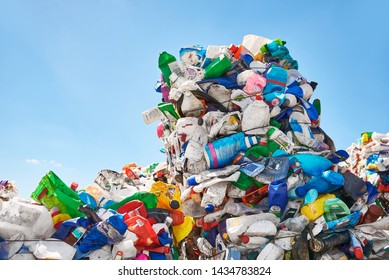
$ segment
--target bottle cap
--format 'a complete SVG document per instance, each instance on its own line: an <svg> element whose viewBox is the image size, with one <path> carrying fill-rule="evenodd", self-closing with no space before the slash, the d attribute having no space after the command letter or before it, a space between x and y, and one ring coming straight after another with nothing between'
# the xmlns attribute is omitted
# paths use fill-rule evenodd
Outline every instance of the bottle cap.
<svg viewBox="0 0 389 280"><path fill-rule="evenodd" d="M198 184L195 178L195 176L192 176L187 179L187 183L189 186L193 186Z"/></svg>
<svg viewBox="0 0 389 280"><path fill-rule="evenodd" d="M180 207L180 203L176 200L171 200L169 204L172 209L178 209Z"/></svg>
<svg viewBox="0 0 389 280"><path fill-rule="evenodd" d="M241 239L242 243L247 244L250 240L251 239L247 236L245 235L241 235L243 236L240 236L240 241Z"/></svg>
<svg viewBox="0 0 389 280"><path fill-rule="evenodd" d="M70 188L74 191L76 191L78 187L79 186L77 182L72 182Z"/></svg>
<svg viewBox="0 0 389 280"><path fill-rule="evenodd" d="M204 209L207 213L211 213L214 212L215 208L216 207L212 204L207 204Z"/></svg>

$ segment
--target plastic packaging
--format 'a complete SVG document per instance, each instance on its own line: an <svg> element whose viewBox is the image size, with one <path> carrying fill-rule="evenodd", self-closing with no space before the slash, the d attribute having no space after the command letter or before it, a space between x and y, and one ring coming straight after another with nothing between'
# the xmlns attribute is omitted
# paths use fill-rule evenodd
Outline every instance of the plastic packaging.
<svg viewBox="0 0 389 280"><path fill-rule="evenodd" d="M212 169L217 168L221 168L232 162L239 152L243 152L252 146L258 143L257 138L245 136L245 134L241 132L219 139L207 144L204 151L205 158L209 167Z"/></svg>
<svg viewBox="0 0 389 280"><path fill-rule="evenodd" d="M335 198L336 196L332 194L322 194L312 203L304 205L301 209L301 214L305 215L310 221L314 221L315 220L324 214L324 204L327 199L331 198Z"/></svg>

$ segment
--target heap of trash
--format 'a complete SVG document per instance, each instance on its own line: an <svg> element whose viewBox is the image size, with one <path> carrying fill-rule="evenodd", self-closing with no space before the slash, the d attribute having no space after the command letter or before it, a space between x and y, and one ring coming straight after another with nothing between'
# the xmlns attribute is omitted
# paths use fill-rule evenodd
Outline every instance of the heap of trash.
<svg viewBox="0 0 389 280"><path fill-rule="evenodd" d="M162 75L154 88L163 99L156 106L142 113L145 124L157 123L157 136L163 144L161 150L166 156L166 161L141 167L134 163L124 165L121 171L100 170L92 184L80 189L75 181L68 186L51 170L43 177L29 200L18 198L15 183L1 180L0 199L0 259L56 259L193 260L336 260L389 259L389 133L364 132L358 141L345 150L337 150L334 143L321 127L321 106L319 98L312 101L318 83L307 79L298 71L298 63L290 54L285 42L280 39L272 40L251 34L245 36L240 44L225 46L196 46L184 47L179 50L179 60L173 55L163 51L159 56L158 65Z"/></svg>

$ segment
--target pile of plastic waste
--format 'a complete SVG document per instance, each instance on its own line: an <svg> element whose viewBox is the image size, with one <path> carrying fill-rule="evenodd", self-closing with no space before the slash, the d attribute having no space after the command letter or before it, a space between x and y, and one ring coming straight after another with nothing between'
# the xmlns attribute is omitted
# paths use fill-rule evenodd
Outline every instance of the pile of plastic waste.
<svg viewBox="0 0 389 280"><path fill-rule="evenodd" d="M346 150L337 150L333 141L320 127L320 99L311 100L318 83L306 79L298 70L298 64L289 53L285 42L279 39L272 40L254 35L246 35L238 46L182 47L179 52L179 59L165 51L160 54L158 62L161 78L155 90L162 95L162 102L141 114L146 124L157 122L157 135L163 144L162 152L166 155L166 161L141 168L134 163L124 166L121 172L101 170L91 185L79 189L76 182L68 186L52 170L44 176L29 200L9 195L0 206L0 259L125 259L129 260L164 259L272 260L281 259L303 260L316 259L389 259L389 176L389 134L363 133L358 143L352 145Z"/></svg>

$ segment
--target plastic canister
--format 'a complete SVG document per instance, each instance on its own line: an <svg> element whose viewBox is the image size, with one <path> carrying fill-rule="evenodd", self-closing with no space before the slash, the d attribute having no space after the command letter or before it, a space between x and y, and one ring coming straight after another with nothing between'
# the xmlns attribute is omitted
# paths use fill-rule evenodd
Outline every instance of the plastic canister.
<svg viewBox="0 0 389 280"><path fill-rule="evenodd" d="M221 77L232 65L231 60L224 54L222 54L219 56L210 63L205 69L204 79L214 78L217 77Z"/></svg>
<svg viewBox="0 0 389 280"><path fill-rule="evenodd" d="M275 141L280 147L282 149L288 153L291 153L293 149L294 145L294 143L280 130L274 127L272 127L268 130L267 134L270 140Z"/></svg>
<svg viewBox="0 0 389 280"><path fill-rule="evenodd" d="M254 56L255 55L259 52L260 52L262 46L271 42L271 40L267 38L251 34L250 34L243 36L242 44L241 44L243 48L242 52L245 53L249 52L251 54Z"/></svg>
<svg viewBox="0 0 389 280"><path fill-rule="evenodd" d="M263 91L263 95L271 92L277 92L284 93L285 91L286 84L288 75L286 70L284 68L280 67L272 67L270 68L269 68L265 75L266 79L266 85Z"/></svg>
<svg viewBox="0 0 389 280"><path fill-rule="evenodd" d="M241 123L242 127L242 131L247 134L254 135L252 134L259 135L265 135L268 129L269 124L270 120L270 110L268 105L262 100L255 100L246 108L243 114Z"/></svg>
<svg viewBox="0 0 389 280"><path fill-rule="evenodd" d="M30 201L21 199L15 197L7 202L7 203L0 212L0 236L4 238L10 238L19 232L24 235L25 239L45 239L50 237L55 231L50 212L45 206L30 203Z"/></svg>
<svg viewBox="0 0 389 280"><path fill-rule="evenodd" d="M288 202L287 187L286 180L276 180L278 181L274 181L269 184L268 194L269 200L269 209L273 206L278 206L282 209L280 214L282 215Z"/></svg>
<svg viewBox="0 0 389 280"><path fill-rule="evenodd" d="M258 221L265 220L271 221L275 225L279 223L280 219L273 214L269 213L259 213L261 214L257 214L237 217L229 218L226 221L226 223L227 233L230 239L233 243L237 244L241 241L240 240L239 236L245 233L248 228L254 223Z"/></svg>
<svg viewBox="0 0 389 280"><path fill-rule="evenodd" d="M207 144L204 151L205 158L209 167L212 169L217 168L221 168L227 165L232 162L239 152L243 152L252 146L257 144L258 142L256 137L246 137L243 132L238 132L238 133L219 139Z"/></svg>
<svg viewBox="0 0 389 280"><path fill-rule="evenodd" d="M341 199L337 198L329 198L331 199L327 199L324 203L324 212L325 212L324 216L326 220L326 221L335 220L342 217L350 214L350 210L348 207Z"/></svg>
<svg viewBox="0 0 389 280"><path fill-rule="evenodd" d="M284 257L284 250L280 247L272 243L268 243L263 249L257 257L257 260L282 260Z"/></svg>
<svg viewBox="0 0 389 280"><path fill-rule="evenodd" d="M372 223L378 220L383 214L383 209L379 206L375 204L371 204L368 209L363 219L363 224Z"/></svg>
<svg viewBox="0 0 389 280"><path fill-rule="evenodd" d="M310 221L314 221L315 220L324 214L324 204L327 199L331 198L335 198L336 196L332 194L321 194L323 195L319 195L317 199L312 203L307 204L302 207L301 210L301 214L305 215Z"/></svg>
<svg viewBox="0 0 389 280"><path fill-rule="evenodd" d="M159 56L158 62L158 66L162 73L165 81L168 85L170 88L170 82L169 78L172 73L180 74L181 70L177 61L175 57L172 55L166 52L162 52Z"/></svg>

